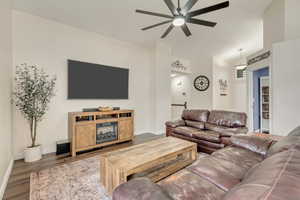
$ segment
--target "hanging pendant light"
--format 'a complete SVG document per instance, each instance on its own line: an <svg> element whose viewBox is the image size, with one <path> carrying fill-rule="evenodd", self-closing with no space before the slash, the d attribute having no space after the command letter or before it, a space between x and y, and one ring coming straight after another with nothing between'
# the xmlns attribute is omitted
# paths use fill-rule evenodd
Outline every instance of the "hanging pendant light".
<svg viewBox="0 0 300 200"><path fill-rule="evenodd" d="M235 66L236 69L239 70L243 70L247 68L247 65L242 63L242 60L243 56L242 58L242 53L243 49L240 49L238 50L240 54L240 59L241 63Z"/></svg>

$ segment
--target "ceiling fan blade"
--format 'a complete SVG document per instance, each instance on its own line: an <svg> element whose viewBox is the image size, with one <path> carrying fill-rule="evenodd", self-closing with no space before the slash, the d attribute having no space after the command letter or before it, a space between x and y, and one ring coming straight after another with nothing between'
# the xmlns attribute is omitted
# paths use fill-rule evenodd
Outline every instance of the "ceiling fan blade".
<svg viewBox="0 0 300 200"><path fill-rule="evenodd" d="M161 37L162 39L166 37L171 31L174 27L174 26L172 23Z"/></svg>
<svg viewBox="0 0 300 200"><path fill-rule="evenodd" d="M212 27L214 27L218 24L217 23L204 20L196 19L192 18L188 18L190 19L187 19L187 23L195 24L200 25Z"/></svg>
<svg viewBox="0 0 300 200"><path fill-rule="evenodd" d="M199 1L197 0L189 0L182 9L182 11L186 13L186 12L190 11L193 6Z"/></svg>
<svg viewBox="0 0 300 200"><path fill-rule="evenodd" d="M174 17L177 13L177 11L175 6L172 1L173 0L164 0L164 1L173 15Z"/></svg>
<svg viewBox="0 0 300 200"><path fill-rule="evenodd" d="M229 7L229 1L228 1L218 4L208 7L193 11L187 14L188 19L189 18L203 14L214 11L228 7Z"/></svg>
<svg viewBox="0 0 300 200"><path fill-rule="evenodd" d="M181 28L187 37L188 37L192 35L187 25L185 23L182 27L181 25Z"/></svg>
<svg viewBox="0 0 300 200"><path fill-rule="evenodd" d="M149 29L154 28L158 26L159 26L172 22L172 20L168 20L157 24L155 24L141 29L144 31Z"/></svg>
<svg viewBox="0 0 300 200"><path fill-rule="evenodd" d="M151 12L142 10L136 10L137 14L138 13L154 16L167 18L172 19L174 18L174 17L170 15L166 15L164 14Z"/></svg>

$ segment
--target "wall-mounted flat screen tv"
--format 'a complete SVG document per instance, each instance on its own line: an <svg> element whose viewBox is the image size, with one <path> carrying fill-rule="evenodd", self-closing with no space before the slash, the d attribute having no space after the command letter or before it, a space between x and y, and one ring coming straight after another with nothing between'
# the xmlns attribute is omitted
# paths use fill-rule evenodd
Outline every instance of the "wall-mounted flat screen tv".
<svg viewBox="0 0 300 200"><path fill-rule="evenodd" d="M128 91L129 73L129 69L108 66L83 62L76 61L72 60L68 60L68 99L128 99Z"/></svg>

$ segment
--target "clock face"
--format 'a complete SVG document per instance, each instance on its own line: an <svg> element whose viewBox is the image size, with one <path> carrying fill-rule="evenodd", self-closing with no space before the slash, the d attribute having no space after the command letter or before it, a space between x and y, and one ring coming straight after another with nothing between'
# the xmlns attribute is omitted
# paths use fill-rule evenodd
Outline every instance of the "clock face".
<svg viewBox="0 0 300 200"><path fill-rule="evenodd" d="M202 91L206 91L209 87L210 82L208 78L205 76L199 76L195 79L194 84L194 86L197 90Z"/></svg>

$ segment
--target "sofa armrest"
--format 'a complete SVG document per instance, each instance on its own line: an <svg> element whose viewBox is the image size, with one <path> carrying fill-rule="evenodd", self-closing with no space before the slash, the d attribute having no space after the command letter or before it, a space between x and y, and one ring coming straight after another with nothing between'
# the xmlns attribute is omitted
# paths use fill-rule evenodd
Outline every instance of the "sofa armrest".
<svg viewBox="0 0 300 200"><path fill-rule="evenodd" d="M265 156L266 155L268 150L272 143L272 140L266 138L250 135L236 135L231 137L231 143L235 146L240 147Z"/></svg>
<svg viewBox="0 0 300 200"><path fill-rule="evenodd" d="M175 128L179 126L185 126L185 121L183 120L179 120L175 121L169 121L164 124L168 127L170 127Z"/></svg>
<svg viewBox="0 0 300 200"><path fill-rule="evenodd" d="M130 181L119 186L114 190L112 199L115 200L172 200L172 198L165 192L163 190L160 186L152 182L147 178L137 178Z"/></svg>

